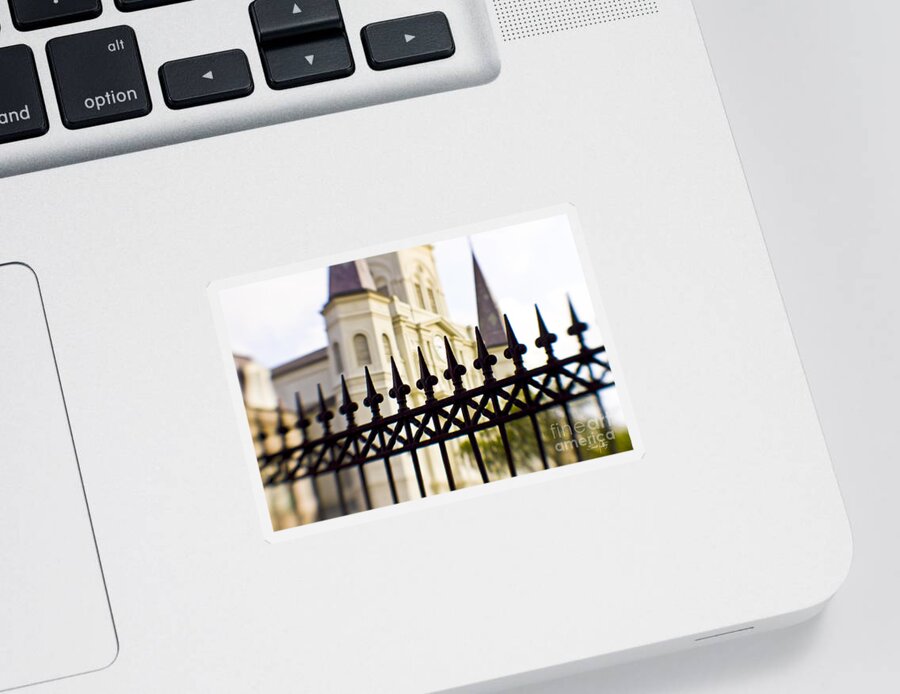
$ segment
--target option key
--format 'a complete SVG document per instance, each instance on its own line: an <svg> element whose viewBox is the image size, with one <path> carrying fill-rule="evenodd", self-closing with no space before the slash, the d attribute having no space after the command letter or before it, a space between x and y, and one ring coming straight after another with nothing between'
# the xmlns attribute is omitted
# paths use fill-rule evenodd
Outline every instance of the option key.
<svg viewBox="0 0 900 694"><path fill-rule="evenodd" d="M66 128L75 129L93 126L148 115L152 107L136 38L132 29L127 26L117 26L84 33L52 39L47 43L47 52L62 119Z"/></svg>

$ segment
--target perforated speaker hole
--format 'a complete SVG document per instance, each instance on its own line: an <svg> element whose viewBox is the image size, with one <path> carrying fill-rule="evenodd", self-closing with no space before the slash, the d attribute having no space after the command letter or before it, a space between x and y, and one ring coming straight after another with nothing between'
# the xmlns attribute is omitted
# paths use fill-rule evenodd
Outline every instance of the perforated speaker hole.
<svg viewBox="0 0 900 694"><path fill-rule="evenodd" d="M506 41L510 41L654 14L658 12L657 0L493 0L494 9L498 18L502 39Z"/></svg>

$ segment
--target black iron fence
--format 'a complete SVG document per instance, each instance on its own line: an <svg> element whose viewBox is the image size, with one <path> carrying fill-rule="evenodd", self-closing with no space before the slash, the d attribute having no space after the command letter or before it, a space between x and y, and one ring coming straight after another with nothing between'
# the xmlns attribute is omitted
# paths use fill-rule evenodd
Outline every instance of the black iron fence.
<svg viewBox="0 0 900 694"><path fill-rule="evenodd" d="M589 398L598 414L599 430L593 437L605 454L616 452L617 441L606 414L602 393L615 387L604 346L590 347L584 339L588 326L580 320L570 301L571 322L566 332L577 339L577 353L561 358L554 351L557 335L550 332L536 306L539 335L534 344L544 352L543 364L527 369L523 358L528 348L518 340L508 318L504 316L507 344L502 354L512 374L498 379L494 374L499 358L488 350L480 332L476 329L477 357L471 366L480 374L480 386L467 388L462 379L468 367L459 362L446 337L444 341L447 365L442 375L452 393L438 399L435 390L440 378L430 371L422 351L418 350L419 379L413 385L425 396L423 405L411 405L411 386L403 381L396 363L391 356L392 384L388 394L397 406L395 414L382 414L383 395L378 392L369 371L365 368L366 396L361 403L370 413L369 422L357 423L358 404L352 400L343 375L338 412L344 420L342 429L334 429L334 416L319 386L317 407L308 412L296 394L295 410L257 411L249 416L256 429L259 465L265 487L275 487L309 479L317 502L321 497L319 485L324 476L332 478L341 515L354 511L345 492L348 474L355 473L365 509L373 507L367 470L382 465L392 504L401 501L392 460L405 456L411 463L419 496L428 496L420 456L424 449L435 447L439 452L447 488L457 489L448 443L456 442L454 449L472 460L482 483L490 482L492 476L517 476L524 463L521 438L529 438L528 455L546 469L559 463L552 449L560 438L573 441L568 453L580 461L587 455L578 441L584 431L572 413L578 402ZM320 424L321 434L310 436L311 415ZM546 413L557 412L548 432ZM495 467L498 456L505 468L500 474ZM489 456L481 449L490 447Z"/></svg>

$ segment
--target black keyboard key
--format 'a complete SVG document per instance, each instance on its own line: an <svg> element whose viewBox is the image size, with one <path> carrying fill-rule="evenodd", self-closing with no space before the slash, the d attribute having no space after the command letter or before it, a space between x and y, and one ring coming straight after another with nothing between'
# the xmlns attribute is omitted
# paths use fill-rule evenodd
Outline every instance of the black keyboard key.
<svg viewBox="0 0 900 694"><path fill-rule="evenodd" d="M337 0L256 0L249 6L257 41L261 44L326 31L342 31L343 21Z"/></svg>
<svg viewBox="0 0 900 694"><path fill-rule="evenodd" d="M350 76L354 71L355 67L347 39L343 34L299 43L294 43L262 49L263 63L268 83L274 89L285 89Z"/></svg>
<svg viewBox="0 0 900 694"><path fill-rule="evenodd" d="M30 48L24 45L0 48L0 144L42 135L48 131L48 123L33 54Z"/></svg>
<svg viewBox="0 0 900 694"><path fill-rule="evenodd" d="M173 109L185 108L243 97L253 93L254 86L247 58L243 51L235 49L211 54L167 62L159 69L159 76L166 104Z"/></svg>
<svg viewBox="0 0 900 694"><path fill-rule="evenodd" d="M116 5L120 11L126 12L131 11L140 10L187 1L185 0L115 0Z"/></svg>
<svg viewBox="0 0 900 694"><path fill-rule="evenodd" d="M100 15L102 11L101 0L9 0L11 15L15 27L21 31L27 31L94 18Z"/></svg>
<svg viewBox="0 0 900 694"><path fill-rule="evenodd" d="M424 14L374 23L363 28L361 35L369 65L376 70L382 70L447 58L454 54L455 47L448 20L442 12L434 12Z"/></svg>
<svg viewBox="0 0 900 694"><path fill-rule="evenodd" d="M47 52L62 119L67 128L74 129L98 125L147 115L152 107L135 34L129 26L119 26L53 39L47 43Z"/></svg>

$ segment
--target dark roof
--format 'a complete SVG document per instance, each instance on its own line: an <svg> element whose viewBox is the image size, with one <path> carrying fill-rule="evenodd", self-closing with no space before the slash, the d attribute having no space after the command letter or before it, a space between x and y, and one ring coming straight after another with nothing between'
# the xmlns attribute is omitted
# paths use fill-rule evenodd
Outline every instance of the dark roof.
<svg viewBox="0 0 900 694"><path fill-rule="evenodd" d="M506 344L506 335L504 331L502 317L473 250L472 258L474 274L478 321L478 326L485 344L489 348Z"/></svg>
<svg viewBox="0 0 900 694"><path fill-rule="evenodd" d="M365 291L377 291L367 262L363 259L331 266L329 270L329 300L339 296Z"/></svg>
<svg viewBox="0 0 900 694"><path fill-rule="evenodd" d="M317 363L328 359L328 352L326 346L321 349L314 351L295 359L277 366L273 368L271 372L273 377L281 375L309 365Z"/></svg>

